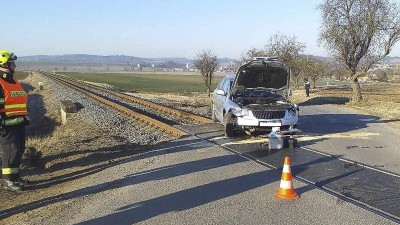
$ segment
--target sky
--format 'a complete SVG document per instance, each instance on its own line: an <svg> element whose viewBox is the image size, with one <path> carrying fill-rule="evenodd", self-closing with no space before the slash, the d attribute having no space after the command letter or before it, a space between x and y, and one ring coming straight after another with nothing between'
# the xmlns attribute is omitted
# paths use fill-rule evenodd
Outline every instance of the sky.
<svg viewBox="0 0 400 225"><path fill-rule="evenodd" d="M323 0L257 0L203 0L199 1L183 0L107 0L22 0L4 2L1 7L2 19L6 24L2 26L1 37L2 44L0 48L9 50L20 56L42 55L79 54L108 55L125 55L141 57L184 57L193 59L200 50L209 49L219 57L227 57L237 59L245 52L251 48L261 48L266 44L270 37L278 33L289 36L294 36L307 47L303 53L322 56L328 56L327 52L322 46L318 46L318 38L320 23L320 13L316 8ZM400 43L397 43L390 56L400 56Z"/></svg>

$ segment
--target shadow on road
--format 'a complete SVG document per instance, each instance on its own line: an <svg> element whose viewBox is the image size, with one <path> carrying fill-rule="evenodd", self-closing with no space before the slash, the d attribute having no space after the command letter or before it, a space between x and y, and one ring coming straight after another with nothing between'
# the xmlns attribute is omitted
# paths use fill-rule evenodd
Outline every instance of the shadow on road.
<svg viewBox="0 0 400 225"><path fill-rule="evenodd" d="M43 172L49 173L75 167L78 168L86 168L80 170L49 178L30 182L32 185L31 190L34 190L46 188L83 177L93 174L105 169L126 162L130 157L133 160L144 159L142 158L153 157L162 154L168 154L177 151L169 142L155 146L144 146L132 144L128 145L123 145L94 149L63 153L44 157L42 161L50 161L59 158L66 158L81 155L86 155L79 157L74 157L77 159L62 162L52 165ZM179 140L174 142L173 143L177 146L186 146L185 151L190 151L202 147L205 142L189 140ZM164 153L157 150L150 150L153 149L165 149ZM96 166L87 167L91 165L98 165Z"/></svg>
<svg viewBox="0 0 400 225"><path fill-rule="evenodd" d="M282 168L280 166L278 169L268 170L240 176L205 184L155 198L125 206L118 209L112 214L80 223L81 224L112 224L116 221L120 224L131 224L149 219L165 213L190 209L196 207L254 189L280 180ZM0 211L0 219L4 219L16 214L30 211L61 202L106 191L139 184L145 182L157 180L168 179L175 177L227 166L247 161L247 159L233 155L220 156L166 166L130 174L115 180L79 189L73 191L68 193L61 194ZM116 165L172 153L180 151L191 151L212 146L209 142L198 140L194 142L193 140L177 140L174 145L169 143L162 148L136 155L126 160L117 161L111 164L89 169L86 173L72 174L68 177L53 178L46 184L38 188L50 185L54 185L53 181L58 179L64 182L69 179L76 179L80 176L86 176ZM305 163L297 162L297 165L293 166L293 170L298 174L306 171L309 166L326 163L336 159L331 157L322 159L320 158L310 160ZM338 179L342 179L348 174L341 174L319 181L319 185L324 185ZM312 187L306 187L297 191L300 195L305 192L312 189Z"/></svg>
<svg viewBox="0 0 400 225"><path fill-rule="evenodd" d="M346 97L313 97L304 102L300 103L299 106L303 106L320 105L330 104L335 105L343 105L349 102L350 102L351 99Z"/></svg>
<svg viewBox="0 0 400 225"><path fill-rule="evenodd" d="M133 185L148 181L166 179L174 177L198 172L239 163L246 161L246 159L232 155L223 156L176 164L131 174L128 175L122 178L81 189L32 202L12 208L0 211L0 219L3 219L19 213L29 211L56 203L87 195ZM114 164L96 168L91 168L91 170L84 174L80 173L79 175L86 176L90 174L95 173L115 165L152 157L168 154L178 151L190 151L210 146L210 143L202 141L189 144L186 140L182 142L175 142L178 144L178 148L169 147L136 155L127 160L114 163ZM70 178L75 179L80 178L76 176L71 176ZM54 183L49 183L46 185L54 185ZM69 178L64 178L63 182L64 182ZM182 149L182 145L184 145L184 149ZM41 188L40 186L36 188Z"/></svg>
<svg viewBox="0 0 400 225"><path fill-rule="evenodd" d="M311 115L302 115L299 117L300 125L300 129L306 134L320 135L338 133L348 132L365 128L369 127L370 124L381 123L385 123L392 122L398 120L381 120L379 117L359 114L313 114Z"/></svg>
<svg viewBox="0 0 400 225"><path fill-rule="evenodd" d="M133 224L139 222L167 213L177 211L181 211L204 205L208 203L229 197L243 192L248 191L273 182L277 181L278 174L277 171L263 171L255 173L236 177L224 180L202 185L152 199L125 206L117 209L115 213L87 221L78 224L84 225L93 224L112 224L116 221L121 225Z"/></svg>
<svg viewBox="0 0 400 225"><path fill-rule="evenodd" d="M147 220L154 217L170 212L187 210L193 208L248 191L280 180L281 169L276 169L274 170L268 170L240 176L199 186L177 192L148 200L129 205L119 208L112 214L87 221L78 224L84 225L97 224L109 224L115 221L123 225L131 224ZM348 175L346 174L325 180L325 184L345 177ZM309 187L304 189L300 190L299 195L311 189ZM313 161L308 163L308 165L313 165L320 162L318 161ZM297 171L304 169L307 165L302 166L304 167L298 167ZM333 159L325 159L324 162L332 160Z"/></svg>

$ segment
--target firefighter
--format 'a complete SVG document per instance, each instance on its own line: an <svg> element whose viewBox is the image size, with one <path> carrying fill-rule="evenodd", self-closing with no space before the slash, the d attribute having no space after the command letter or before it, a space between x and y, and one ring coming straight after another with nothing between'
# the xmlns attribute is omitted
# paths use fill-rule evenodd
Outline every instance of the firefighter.
<svg viewBox="0 0 400 225"><path fill-rule="evenodd" d="M3 151L2 160L2 177L3 175L2 185L4 189L14 191L20 191L25 184L25 183L20 177L20 166L23 154L25 150L25 127L29 122L27 107L27 95L22 86L13 76L16 68L15 61L18 57L11 52L6 50L0 50L0 144Z"/></svg>

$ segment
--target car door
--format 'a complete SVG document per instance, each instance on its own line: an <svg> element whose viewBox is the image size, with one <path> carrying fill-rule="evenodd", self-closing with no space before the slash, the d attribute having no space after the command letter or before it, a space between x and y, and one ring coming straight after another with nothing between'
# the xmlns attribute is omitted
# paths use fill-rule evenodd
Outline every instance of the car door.
<svg viewBox="0 0 400 225"><path fill-rule="evenodd" d="M228 79L224 78L217 87L216 91L214 93L214 98L213 102L215 113L216 118L220 121L222 122L223 120L223 113L224 105L226 97L226 95L225 91L223 96L222 93L219 92L224 90L223 89L223 88Z"/></svg>
<svg viewBox="0 0 400 225"><path fill-rule="evenodd" d="M224 113L224 109L226 109L227 105L227 101L229 101L230 93L230 88L233 81L230 79L226 79L226 80L223 85L222 90L224 91L225 95L222 96L221 99L223 102L221 107L221 111L222 120L220 121L223 121Z"/></svg>

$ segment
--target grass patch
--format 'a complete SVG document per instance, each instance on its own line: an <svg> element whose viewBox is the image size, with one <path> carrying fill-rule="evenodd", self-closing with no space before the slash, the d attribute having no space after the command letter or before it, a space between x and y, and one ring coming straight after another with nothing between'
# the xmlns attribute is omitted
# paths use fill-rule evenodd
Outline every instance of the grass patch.
<svg viewBox="0 0 400 225"><path fill-rule="evenodd" d="M22 80L28 77L29 76L29 72L21 71L15 71L15 74L14 75L17 80Z"/></svg>
<svg viewBox="0 0 400 225"><path fill-rule="evenodd" d="M206 92L206 88L201 76L202 75L182 75L144 73L88 73L66 72L61 73L62 74L77 79L79 79L97 83L107 83L119 89L127 91L142 92L171 93L198 92ZM215 88L222 78L219 76L214 76L212 88Z"/></svg>

